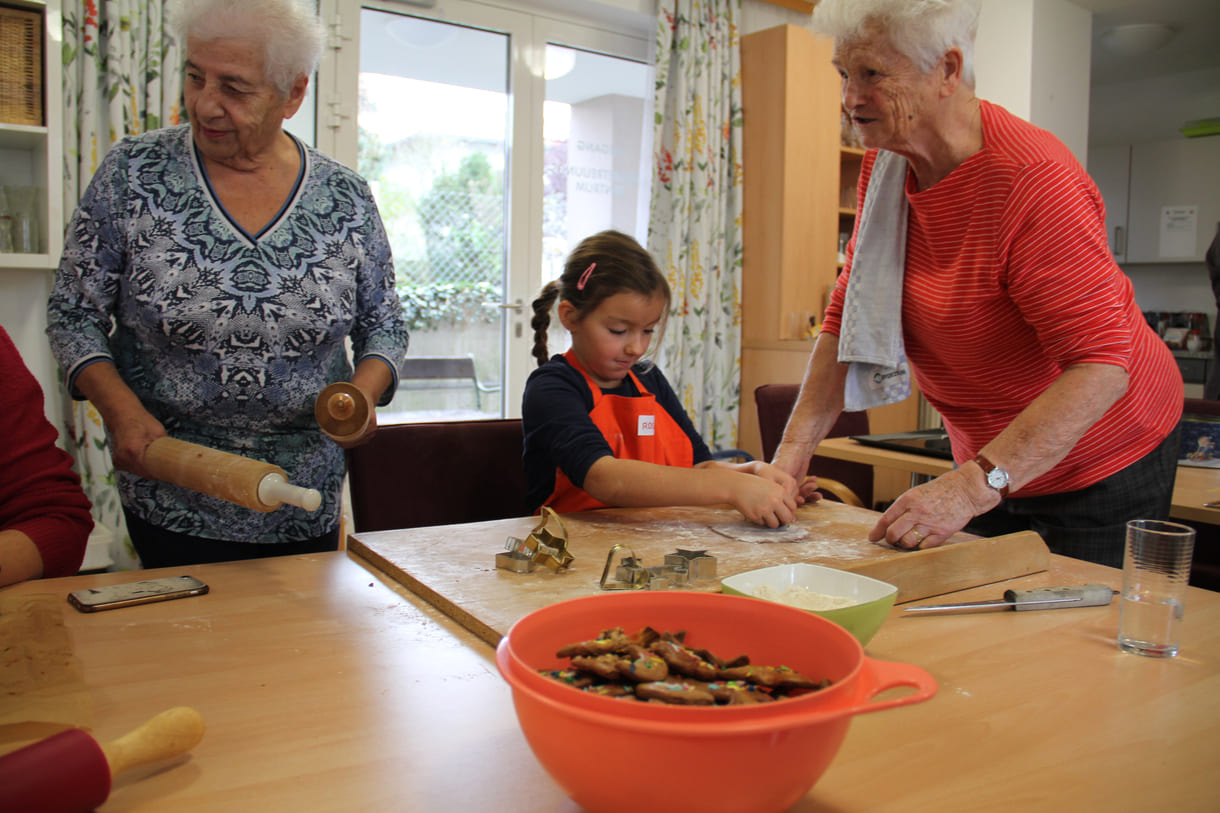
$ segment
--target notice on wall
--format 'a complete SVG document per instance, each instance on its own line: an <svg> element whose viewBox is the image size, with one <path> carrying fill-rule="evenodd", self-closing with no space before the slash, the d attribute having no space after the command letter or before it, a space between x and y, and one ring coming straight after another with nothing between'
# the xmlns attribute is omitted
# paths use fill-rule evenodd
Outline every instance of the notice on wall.
<svg viewBox="0 0 1220 813"><path fill-rule="evenodd" d="M1196 252L1198 217L1198 205L1179 205L1177 206L1163 206L1161 212L1158 255L1162 258L1186 257L1193 256Z"/></svg>

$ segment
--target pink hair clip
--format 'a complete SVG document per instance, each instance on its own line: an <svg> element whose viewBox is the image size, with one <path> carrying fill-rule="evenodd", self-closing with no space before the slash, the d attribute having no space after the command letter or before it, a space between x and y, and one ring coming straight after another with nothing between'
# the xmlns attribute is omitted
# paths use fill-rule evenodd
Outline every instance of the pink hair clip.
<svg viewBox="0 0 1220 813"><path fill-rule="evenodd" d="M596 267L596 262L589 265L582 274L577 283L577 290L583 290L585 287L589 278Z"/></svg>

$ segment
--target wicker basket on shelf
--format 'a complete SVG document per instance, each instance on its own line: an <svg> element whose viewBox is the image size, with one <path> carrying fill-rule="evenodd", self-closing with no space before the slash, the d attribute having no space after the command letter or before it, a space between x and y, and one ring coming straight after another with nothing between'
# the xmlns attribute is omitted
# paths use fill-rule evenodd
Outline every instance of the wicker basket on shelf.
<svg viewBox="0 0 1220 813"><path fill-rule="evenodd" d="M40 126L44 123L42 75L43 47L41 12L0 5L0 123Z"/></svg>

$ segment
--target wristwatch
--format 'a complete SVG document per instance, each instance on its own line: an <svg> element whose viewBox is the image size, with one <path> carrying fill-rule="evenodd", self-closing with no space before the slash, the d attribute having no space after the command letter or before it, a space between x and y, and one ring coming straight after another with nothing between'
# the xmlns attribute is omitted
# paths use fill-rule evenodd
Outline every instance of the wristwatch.
<svg viewBox="0 0 1220 813"><path fill-rule="evenodd" d="M998 467L984 456L980 454L972 461L978 464L984 473L986 484L991 488L999 492L1002 499L1008 495L1010 479L1008 472L1004 469Z"/></svg>

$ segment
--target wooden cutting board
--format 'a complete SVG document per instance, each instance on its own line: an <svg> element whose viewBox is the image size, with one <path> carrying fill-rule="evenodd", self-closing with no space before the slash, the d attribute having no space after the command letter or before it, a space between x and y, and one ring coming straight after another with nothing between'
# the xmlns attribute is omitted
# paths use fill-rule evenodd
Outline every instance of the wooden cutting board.
<svg viewBox="0 0 1220 813"><path fill-rule="evenodd" d="M894 584L899 588L897 602L911 601L1047 570L1050 552L1037 534L1030 532L986 539L959 533L941 547L919 551L901 551L869 542L866 535L879 516L875 511L824 501L800 508L795 527L807 534L797 541L755 541L780 538L747 523L737 511L727 507L687 507L601 510L561 516L573 562L558 573L539 567L531 573L518 573L495 567L495 558L510 537L524 538L540 523L538 517L355 534L347 547L494 646L515 620L535 609L560 601L601 592L600 579L613 546L624 545L646 566L662 566L665 555L681 549L707 552L716 559L716 579L692 583L688 589L718 591L720 578L772 565L806 561L849 570ZM617 551L615 561L629 553Z"/></svg>

